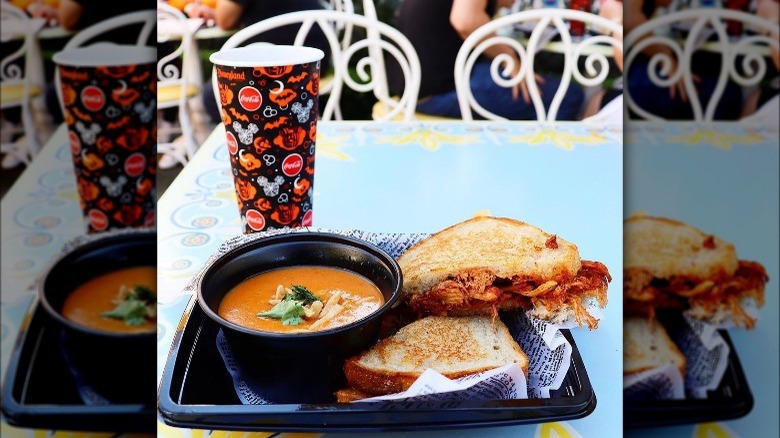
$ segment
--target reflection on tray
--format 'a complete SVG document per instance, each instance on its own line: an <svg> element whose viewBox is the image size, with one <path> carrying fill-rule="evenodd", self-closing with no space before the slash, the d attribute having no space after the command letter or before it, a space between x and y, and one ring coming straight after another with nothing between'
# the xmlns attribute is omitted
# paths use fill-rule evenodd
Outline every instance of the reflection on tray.
<svg viewBox="0 0 780 438"><path fill-rule="evenodd" d="M186 325L175 335L173 348L166 364L159 396L159 409L165 422L172 426L237 430L314 431L323 429L327 423L327 431L368 431L502 425L532 423L580 418L589 414L595 407L596 399L574 341L567 330L561 331L573 347L570 369L560 389L552 392L550 399L444 401L440 402L402 402L381 404L365 403L334 403L335 397L329 392L320 392L314 403L303 403L248 405L241 404L231 377L217 348L218 327L202 311L193 298L185 313ZM283 374L268 379L289 379L297 374L287 366ZM273 371L269 364L269 372L278 374L283 371Z"/></svg>
<svg viewBox="0 0 780 438"><path fill-rule="evenodd" d="M31 309L30 324L21 333L10 361L3 390L3 414L9 424L20 427L89 431L153 432L157 427L152 397L145 402L129 400L119 403L113 403L104 395L99 394L87 384L77 378L77 374L69 365L62 348L63 332L34 299ZM151 358L142 357L128 359L154 363Z"/></svg>

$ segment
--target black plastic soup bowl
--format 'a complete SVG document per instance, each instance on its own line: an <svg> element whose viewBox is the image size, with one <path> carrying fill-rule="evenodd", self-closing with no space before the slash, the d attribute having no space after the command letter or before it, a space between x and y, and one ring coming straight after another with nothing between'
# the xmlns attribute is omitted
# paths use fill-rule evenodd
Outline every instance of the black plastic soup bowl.
<svg viewBox="0 0 780 438"><path fill-rule="evenodd" d="M197 283L198 303L204 313L220 327L243 376L258 386L274 386L273 394L263 395L274 403L296 403L319 402L332 397L332 391L343 385L343 360L366 349L378 340L383 315L396 304L401 295L402 275L397 262L387 253L373 244L336 234L319 232L295 232L255 240L224 253L208 267ZM326 330L307 333L278 333L249 329L226 320L218 315L217 310L222 299L229 290L246 279L266 271L292 266L324 266L344 269L363 276L375 284L383 295L385 303L374 312L355 322ZM323 378L331 384L322 386Z"/></svg>
<svg viewBox="0 0 780 438"><path fill-rule="evenodd" d="M75 288L91 279L103 274L130 267L141 266L156 266L156 234L153 230L118 234L99 238L77 247L56 261L38 283L39 301L46 312L62 329L60 337L60 347L71 369L81 383L91 388L112 403L135 403L154 405L156 397L156 333L120 333L97 330L70 321L60 314L64 301Z"/></svg>

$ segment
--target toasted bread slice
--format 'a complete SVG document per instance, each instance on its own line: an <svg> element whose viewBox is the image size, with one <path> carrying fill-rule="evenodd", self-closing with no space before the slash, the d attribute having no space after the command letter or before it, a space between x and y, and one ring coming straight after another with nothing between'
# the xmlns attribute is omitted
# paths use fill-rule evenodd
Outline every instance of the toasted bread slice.
<svg viewBox="0 0 780 438"><path fill-rule="evenodd" d="M479 216L451 226L417 243L398 258L404 277L404 293L410 295L423 293L456 273L477 270L485 270L498 277L511 278L519 273L547 280L559 277L568 277L577 273L581 265L577 246L557 236L555 248L546 243L554 236L534 226L514 219Z"/></svg>
<svg viewBox="0 0 780 438"><path fill-rule="evenodd" d="M353 388L343 388L336 391L335 394L337 402L344 403L351 402L368 398L373 396Z"/></svg>
<svg viewBox="0 0 780 438"><path fill-rule="evenodd" d="M598 321L585 310L590 301L596 301L602 307L606 306L608 283L611 279L607 268L599 262L581 261L576 245L536 227L513 219L481 216L461 222L420 241L399 257L398 262L403 272L404 281L403 288L404 298L411 308L422 315L460 316L489 314L496 315L498 310L524 309L532 312L532 316L558 322L574 317L579 324L596 328Z"/></svg>
<svg viewBox="0 0 780 438"><path fill-rule="evenodd" d="M700 280L708 279L721 274L733 275L738 266L736 251L733 245L711 234L707 234L692 226L675 220L638 214L624 221L624 269L640 269L648 272L657 278L670 278L674 276L684 276Z"/></svg>
<svg viewBox="0 0 780 438"><path fill-rule="evenodd" d="M414 322L402 328L394 335L381 341L370 349L347 360L344 367L346 378L351 388L373 396L401 392L407 389L426 369L430 368L449 378L456 378L489 370L516 362L527 375L528 359L500 319L480 316L466 317L449 317L429 316Z"/></svg>
<svg viewBox="0 0 780 438"><path fill-rule="evenodd" d="M756 320L745 311L745 304L751 300L758 307L763 306L765 285L768 279L764 266L757 262L738 259L733 245L713 235L709 235L692 226L674 220L638 214L626 220L624 224L624 296L626 300L626 313L633 316L643 315L652 316L656 309L689 309L692 317L714 323L722 323L730 318L735 324L753 328Z"/></svg>
<svg viewBox="0 0 780 438"><path fill-rule="evenodd" d="M654 318L629 317L624 319L624 356L623 363L624 375L637 373L661 367L671 363L678 369L683 377L685 377L686 359L677 346L671 339L662 325Z"/></svg>

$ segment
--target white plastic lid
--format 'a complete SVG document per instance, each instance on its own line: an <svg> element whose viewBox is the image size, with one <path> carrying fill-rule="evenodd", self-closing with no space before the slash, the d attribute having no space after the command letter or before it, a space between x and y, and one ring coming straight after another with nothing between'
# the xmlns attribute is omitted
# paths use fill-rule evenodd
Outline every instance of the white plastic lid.
<svg viewBox="0 0 780 438"><path fill-rule="evenodd" d="M157 49L154 47L143 46L121 45L106 43L100 43L94 45L83 47L63 50L54 54L52 59L56 64L77 67L108 67L157 63Z"/></svg>
<svg viewBox="0 0 780 438"><path fill-rule="evenodd" d="M302 64L314 62L321 60L324 56L324 51L315 48L302 46L277 45L267 44L256 44L250 46L221 50L212 54L209 58L212 63L219 65L238 67L265 67L282 66Z"/></svg>

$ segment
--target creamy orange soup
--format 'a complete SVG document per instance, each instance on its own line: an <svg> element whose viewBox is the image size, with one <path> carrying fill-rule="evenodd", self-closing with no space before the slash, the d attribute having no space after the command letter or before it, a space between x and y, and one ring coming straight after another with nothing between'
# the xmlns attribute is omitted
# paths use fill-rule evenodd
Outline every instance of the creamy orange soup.
<svg viewBox="0 0 780 438"><path fill-rule="evenodd" d="M385 302L382 293L371 281L355 273L342 269L319 266L303 266L277 269L259 274L244 281L229 291L223 298L218 309L218 314L227 320L244 327L261 331L282 332L287 333L320 331L344 325L358 320L376 311ZM299 323L292 325L286 325L279 319L257 315L258 313L270 311L295 284L306 287L322 304L312 303L306 306L312 315L308 316L301 316ZM278 290L281 285L286 291ZM318 306L323 308L316 312Z"/></svg>
<svg viewBox="0 0 780 438"><path fill-rule="evenodd" d="M122 269L95 277L76 288L66 299L61 312L65 318L77 323L94 329L111 332L134 333L156 331L156 318L146 318L143 323L136 325L128 325L124 320L101 316L101 313L108 312L117 307L121 286L131 287L140 285L156 291L156 268L151 266L143 266Z"/></svg>

